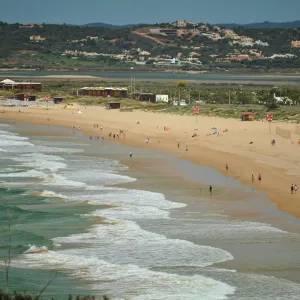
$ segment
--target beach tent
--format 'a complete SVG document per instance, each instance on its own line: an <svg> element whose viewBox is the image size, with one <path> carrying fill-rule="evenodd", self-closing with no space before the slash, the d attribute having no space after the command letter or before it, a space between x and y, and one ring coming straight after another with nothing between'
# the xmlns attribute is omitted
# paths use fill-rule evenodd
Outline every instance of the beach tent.
<svg viewBox="0 0 300 300"><path fill-rule="evenodd" d="M15 82L9 79L6 79L0 82L1 83L5 85L11 85L15 84Z"/></svg>

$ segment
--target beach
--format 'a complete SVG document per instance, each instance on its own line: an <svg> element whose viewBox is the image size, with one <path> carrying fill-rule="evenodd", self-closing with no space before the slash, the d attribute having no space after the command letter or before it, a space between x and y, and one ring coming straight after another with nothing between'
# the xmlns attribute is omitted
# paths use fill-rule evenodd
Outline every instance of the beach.
<svg viewBox="0 0 300 300"><path fill-rule="evenodd" d="M43 296L64 299L69 295L107 295L112 299L186 299L237 300L268 299L297 299L299 292L299 251L300 239L298 221L287 214L278 211L263 193L240 183L227 174L223 175L216 170L194 164L181 157L179 152L172 153L149 147L123 146L120 142L127 139L128 132L123 129L126 135L115 140L90 139L83 131L84 126L87 133L100 132L102 125L105 137L108 124L100 123L98 128L80 121L74 131L72 126L39 125L5 120L0 122L1 148L0 170L1 227L7 226L7 210L12 213L12 236L13 244L12 273L10 277L10 289L34 293L40 291L46 282L56 274L56 278L45 292ZM5 258L5 246L0 251L1 259ZM214 185L212 195L208 189L208 184ZM5 235L1 233L0 239L5 241ZM131 151L134 158L128 158ZM128 142L133 143L129 137Z"/></svg>
<svg viewBox="0 0 300 300"><path fill-rule="evenodd" d="M121 112L117 110L107 110L101 107L77 107L82 113L78 114L76 109L72 110L60 108L46 110L38 108L22 108L20 113L18 108L5 108L5 113L0 115L1 119L40 124L64 126L70 128L74 126L89 135L99 136L103 133L105 139L109 139L109 133L117 133L121 128L125 133L127 137L121 135L117 142L135 147L147 148L175 154L184 159L203 166L207 166L215 169L238 180L242 183L266 193L269 199L273 201L281 211L291 214L296 217L300 217L300 207L299 194L290 194L290 185L298 183L300 172L298 158L299 152L298 143L298 136L295 132L295 124L289 123L278 123L274 121L271 125L272 134L269 133L269 123L260 121L248 122L241 122L240 120L198 116L197 121L195 116L182 116L138 111L130 112ZM292 139L285 139L275 134L276 126L291 131ZM271 141L274 137L277 146L271 146ZM214 134L211 128L217 128L218 134ZM259 173L262 177L261 183L257 180ZM256 179L252 183L252 173ZM98 124L99 128L94 128L94 124ZM229 167L227 172L225 167L227 163ZM149 143L145 143L146 138L149 138ZM164 130L165 126L171 130ZM103 132L99 129L103 126ZM197 136L192 138L196 132ZM188 152L185 151L188 145Z"/></svg>

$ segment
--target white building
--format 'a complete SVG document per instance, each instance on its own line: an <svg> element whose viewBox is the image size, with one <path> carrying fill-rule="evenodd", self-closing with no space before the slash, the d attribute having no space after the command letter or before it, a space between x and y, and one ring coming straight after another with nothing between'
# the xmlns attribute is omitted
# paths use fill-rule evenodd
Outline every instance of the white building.
<svg viewBox="0 0 300 300"><path fill-rule="evenodd" d="M169 96L167 95L156 95L156 102L164 102L168 103L169 99Z"/></svg>

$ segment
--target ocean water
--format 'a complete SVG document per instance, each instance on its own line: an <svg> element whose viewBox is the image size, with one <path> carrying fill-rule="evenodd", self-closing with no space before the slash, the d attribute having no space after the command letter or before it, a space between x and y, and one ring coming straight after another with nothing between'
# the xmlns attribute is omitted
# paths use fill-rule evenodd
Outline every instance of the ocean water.
<svg viewBox="0 0 300 300"><path fill-rule="evenodd" d="M16 125L1 124L0 129L0 225L0 249L1 269L7 257L7 247L9 239L8 219L11 218L12 256L10 286L11 290L38 292L56 273L56 277L44 294L47 296L55 295L59 298L66 298L68 294L82 294L107 295L114 299L209 299L250 299L299 299L300 285L295 282L251 272L243 272L220 266L235 261L234 246L230 252L226 246L239 244L245 241L258 241L277 246L277 242L286 247L277 249L289 254L289 244L300 243L300 236L296 233L289 233L265 223L229 219L225 216L202 212L196 217L185 212L188 207L184 195L179 203L172 201L163 193L129 187L133 183L138 184L141 179L119 162L127 150L116 144L105 144L102 149L99 144L75 136L64 137L26 136L26 132ZM145 159L153 154L143 153ZM244 261L249 260L245 252ZM31 125L30 132L35 128Z"/></svg>

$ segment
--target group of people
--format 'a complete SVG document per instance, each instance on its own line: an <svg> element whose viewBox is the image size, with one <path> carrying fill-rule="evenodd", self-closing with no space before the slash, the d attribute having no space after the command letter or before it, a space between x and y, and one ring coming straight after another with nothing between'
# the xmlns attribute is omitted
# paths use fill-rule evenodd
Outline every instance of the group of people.
<svg viewBox="0 0 300 300"><path fill-rule="evenodd" d="M262 181L262 177L260 173L259 173L257 178L260 183ZM252 175L251 177L252 183L255 181L255 178L253 174Z"/></svg>
<svg viewBox="0 0 300 300"><path fill-rule="evenodd" d="M291 194L295 194L294 193L296 194L298 189L297 185L292 184L290 190L291 188Z"/></svg>
<svg viewBox="0 0 300 300"><path fill-rule="evenodd" d="M101 137L102 145L104 141L104 136L102 133ZM99 136L95 136L94 138L95 140L99 140L101 138ZM93 136L90 136L90 140L93 140Z"/></svg>
<svg viewBox="0 0 300 300"><path fill-rule="evenodd" d="M185 149L186 151L187 153L189 149L187 145L186 145ZM180 147L180 143L178 141L177 146L178 150Z"/></svg>
<svg viewBox="0 0 300 300"><path fill-rule="evenodd" d="M116 134L114 132L114 135L111 131L109 134L110 139L112 136L115 140L115 138L120 138L121 135L123 135L124 139L126 137L125 132L123 130L119 130Z"/></svg>
<svg viewBox="0 0 300 300"><path fill-rule="evenodd" d="M99 125L98 124L94 124L94 128L99 128ZM101 133L103 128L101 125L100 127Z"/></svg>

